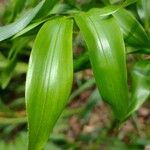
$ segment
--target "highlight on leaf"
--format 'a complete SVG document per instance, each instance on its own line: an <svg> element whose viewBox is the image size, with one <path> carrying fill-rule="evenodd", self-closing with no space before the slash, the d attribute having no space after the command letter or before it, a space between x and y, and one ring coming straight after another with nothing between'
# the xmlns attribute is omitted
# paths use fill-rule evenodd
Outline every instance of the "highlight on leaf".
<svg viewBox="0 0 150 150"><path fill-rule="evenodd" d="M127 116L131 115L134 112L139 109L139 108L150 95L150 60L142 60L138 62L137 62L134 66L132 74L132 91L130 103L128 111L128 115Z"/></svg>
<svg viewBox="0 0 150 150"><path fill-rule="evenodd" d="M52 132L54 126L57 120L61 114L68 100L72 85L73 75L73 69L72 46L72 28L73 24L72 20L65 18L59 19L59 18L47 22L43 25L36 38L32 51L30 59L28 72L27 76L26 87L26 98L28 119L29 131L29 141L28 150L41 150L44 146L49 136L50 132Z"/></svg>
<svg viewBox="0 0 150 150"><path fill-rule="evenodd" d="M133 14L128 11L127 10L122 8L123 9L119 9L117 12L113 13L113 15L117 21L122 30L122 31L124 35L125 42L129 45L136 47L150 47L150 41L148 36L144 30L144 28L142 26L136 19L133 15Z"/></svg>
<svg viewBox="0 0 150 150"><path fill-rule="evenodd" d="M89 52L89 56L91 61L92 67L94 74L95 79L101 95L105 101L109 103L113 110L116 118L120 121L124 118L127 111L128 105L128 96L127 75L126 68L125 49L122 34L115 19L112 17L106 18L102 18L98 15L94 15L93 13L81 13L83 14L76 15L75 18L77 25L78 25L87 45ZM112 29L113 26L113 31Z"/></svg>
<svg viewBox="0 0 150 150"><path fill-rule="evenodd" d="M6 40L7 39L19 32L23 29L29 24L39 11L43 5L44 3L44 1L41 1L36 7L31 9L23 14L23 16L19 18L19 19L12 23L4 26L0 27L0 41Z"/></svg>

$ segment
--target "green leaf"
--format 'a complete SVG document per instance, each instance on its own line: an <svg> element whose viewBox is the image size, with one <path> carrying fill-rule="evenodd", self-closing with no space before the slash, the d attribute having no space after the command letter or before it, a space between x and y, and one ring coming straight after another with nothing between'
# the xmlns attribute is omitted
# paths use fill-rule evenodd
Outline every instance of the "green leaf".
<svg viewBox="0 0 150 150"><path fill-rule="evenodd" d="M18 14L19 13L23 10L24 6L25 6L26 0L16 0L14 1L13 2L14 6L13 9L12 16L11 20L14 20Z"/></svg>
<svg viewBox="0 0 150 150"><path fill-rule="evenodd" d="M145 32L143 27L142 26L136 19L131 12L128 11L122 8L118 11L114 13L113 14L113 15L117 21L121 28L123 32L124 36L125 42L130 45L136 47L148 47L150 46L149 42L150 42L146 33Z"/></svg>
<svg viewBox="0 0 150 150"><path fill-rule="evenodd" d="M119 5L109 5L105 7L101 8L94 8L90 9L89 13L93 13L96 14L97 12L97 15L104 16L113 15L111 14L117 13L118 10L122 9L122 7L125 7L132 4L136 2L138 0L131 0L133 1L129 0L126 0L126 1Z"/></svg>
<svg viewBox="0 0 150 150"><path fill-rule="evenodd" d="M122 35L118 25L115 20L114 18L110 17L102 19L99 15L95 15L92 13L90 14L82 13L80 14L75 16L75 19L82 33L88 47L89 53L90 58L97 86L98 86L100 93L104 100L110 104L113 110L115 115L118 120L122 120L123 119L128 107L128 96L127 77L126 66L125 49Z"/></svg>
<svg viewBox="0 0 150 150"><path fill-rule="evenodd" d="M26 92L25 96L26 98L28 119L29 129L29 147L28 145L29 150L41 150L46 142L58 118L62 112L67 102L70 93L73 76L73 69L72 46L72 31L73 25L72 21L65 18L60 19L56 19L45 23L39 32L35 41L31 55L29 65L26 84Z"/></svg>
<svg viewBox="0 0 150 150"><path fill-rule="evenodd" d="M13 45L11 49L10 48L10 52L8 57L9 58L4 61L7 64L3 67L5 68L0 69L0 87L1 85L2 89L5 89L9 83L13 75L15 68L17 64L17 60L19 52L24 48L29 41L30 39L30 37L26 37L28 38L23 38L17 39L13 41Z"/></svg>
<svg viewBox="0 0 150 150"><path fill-rule="evenodd" d="M150 10L150 1L146 0L142 0L142 3L144 11L146 22L146 23L150 25L150 13L149 8Z"/></svg>
<svg viewBox="0 0 150 150"><path fill-rule="evenodd" d="M74 72L77 72L85 69L90 68L89 55L87 51L85 52L79 56L79 57L74 59Z"/></svg>
<svg viewBox="0 0 150 150"><path fill-rule="evenodd" d="M138 3L138 13L141 18L144 19L145 28L150 34L150 10L149 12L150 8L150 1L148 0L139 0Z"/></svg>
<svg viewBox="0 0 150 150"><path fill-rule="evenodd" d="M103 8L93 8L89 10L89 13L93 14L91 13L96 14L102 16L106 16L111 15L119 10L122 6L123 5L116 6L112 5L108 5L110 6L107 6Z"/></svg>
<svg viewBox="0 0 150 150"><path fill-rule="evenodd" d="M144 60L137 62L135 65L133 69L132 76L132 90L131 101L128 113L128 117L130 115L139 108L148 97L149 95L150 97L150 60Z"/></svg>
<svg viewBox="0 0 150 150"><path fill-rule="evenodd" d="M125 0L127 1L123 2L123 7L126 7L137 2L137 0Z"/></svg>
<svg viewBox="0 0 150 150"><path fill-rule="evenodd" d="M75 13L79 10L75 9L76 8L67 4L61 3L57 3L49 13L48 15L59 14L69 14L72 13L70 14Z"/></svg>
<svg viewBox="0 0 150 150"><path fill-rule="evenodd" d="M127 50L127 54L139 54L137 53L142 54L150 54L150 48L136 48L138 49L132 48L128 48Z"/></svg>
<svg viewBox="0 0 150 150"><path fill-rule="evenodd" d="M41 9L38 13L36 17L37 18L39 18L44 16L48 14L54 6L59 0L45 0L44 4Z"/></svg>
<svg viewBox="0 0 150 150"><path fill-rule="evenodd" d="M36 15L41 8L44 2L43 0L42 2L41 2L34 8L26 12L21 18L10 24L0 27L0 41L2 41L9 38L19 32L27 26L32 20Z"/></svg>
<svg viewBox="0 0 150 150"><path fill-rule="evenodd" d="M110 2L111 4L122 3L123 8L124 7L128 7L127 6L132 4L138 1L136 0L124 0L126 1L122 0L110 0Z"/></svg>
<svg viewBox="0 0 150 150"><path fill-rule="evenodd" d="M36 28L46 21L47 20L44 20L36 22L32 24L31 24L16 34L13 38L14 39L18 37L22 36L30 32L34 29Z"/></svg>

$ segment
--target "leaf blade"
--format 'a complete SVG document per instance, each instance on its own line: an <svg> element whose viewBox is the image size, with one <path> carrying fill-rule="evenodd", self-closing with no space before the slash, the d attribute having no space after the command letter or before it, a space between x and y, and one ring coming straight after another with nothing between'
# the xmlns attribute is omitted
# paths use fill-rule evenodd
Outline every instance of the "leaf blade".
<svg viewBox="0 0 150 150"><path fill-rule="evenodd" d="M32 20L36 15L41 8L44 3L44 1L41 2L34 8L25 13L21 18L14 22L10 24L0 27L0 42L9 38L17 33L26 27Z"/></svg>
<svg viewBox="0 0 150 150"><path fill-rule="evenodd" d="M59 0L45 0L44 4L41 9L38 13L36 17L37 18L39 18L44 16L48 14L54 6Z"/></svg>
<svg viewBox="0 0 150 150"><path fill-rule="evenodd" d="M75 19L82 33L87 45L89 50L89 54L97 86L98 86L100 93L106 102L110 104L112 107L116 117L118 120L122 120L124 118L128 105L128 97L127 76L126 70L125 55L125 50L123 42L122 35L117 24L113 18L103 19L99 17L96 15L90 14L89 16L85 14L81 14L75 17ZM117 37L115 39L114 37L117 33ZM113 29L112 31L112 27L114 27Z"/></svg>
<svg viewBox="0 0 150 150"><path fill-rule="evenodd" d="M72 20L62 19L56 19L45 23L39 32L36 39L32 52L30 60L29 67L26 84L26 97L28 117L29 127L29 150L38 150L42 149L48 138L51 131L59 116L64 108L71 89L71 87L73 72L72 46Z"/></svg>
<svg viewBox="0 0 150 150"><path fill-rule="evenodd" d="M143 60L138 62L134 65L134 66L132 74L132 87L131 102L129 108L127 117L128 116L130 115L138 109L150 95L150 60Z"/></svg>
<svg viewBox="0 0 150 150"><path fill-rule="evenodd" d="M125 40L126 43L132 46L137 47L148 47L150 46L149 43L149 39L141 24L139 23L133 15L133 14L126 10L122 8L123 9L118 10L117 12L113 13L113 15L117 21L121 28L123 32Z"/></svg>

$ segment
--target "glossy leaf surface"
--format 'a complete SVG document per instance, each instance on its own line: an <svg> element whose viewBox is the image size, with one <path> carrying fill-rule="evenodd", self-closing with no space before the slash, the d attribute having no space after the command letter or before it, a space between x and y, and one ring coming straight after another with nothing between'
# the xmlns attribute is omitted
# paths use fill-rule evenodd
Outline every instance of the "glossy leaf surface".
<svg viewBox="0 0 150 150"><path fill-rule="evenodd" d="M132 46L139 47L139 46L142 47L148 47L150 46L149 42L150 43L147 35L144 30L142 26L136 19L133 15L133 14L126 10L122 8L123 9L121 9L112 15L115 17L123 32L125 40L126 43Z"/></svg>
<svg viewBox="0 0 150 150"><path fill-rule="evenodd" d="M51 21L46 22L41 29L38 34L34 44L30 59L28 72L27 76L26 87L26 98L28 119L29 129L29 150L41 150L48 139L49 135L53 128L58 118L62 112L67 102L71 88L72 84L73 74L73 69L72 46L72 21L65 18L61 19L58 19Z"/></svg>
<svg viewBox="0 0 150 150"><path fill-rule="evenodd" d="M132 4L136 2L138 0L126 0L125 2L121 2L123 3L119 5L109 5L103 8L93 8L88 12L96 14L94 13L96 13L100 15L101 16L106 16L111 15L115 13L119 10L124 7L128 7L127 6Z"/></svg>
<svg viewBox="0 0 150 150"><path fill-rule="evenodd" d="M43 21L36 22L32 24L31 24L16 34L13 38L14 39L18 37L23 36L35 29L43 23L45 22L45 20L41 20Z"/></svg>
<svg viewBox="0 0 150 150"><path fill-rule="evenodd" d="M139 108L148 97L149 95L150 97L150 60L142 60L144 61L140 61L136 63L133 69L132 78L132 92L131 101L128 113L128 115L130 115Z"/></svg>
<svg viewBox="0 0 150 150"><path fill-rule="evenodd" d="M121 32L114 18L110 17L111 18L105 18L103 19L97 15L83 13L81 14L76 16L75 19L82 33L88 47L89 53L90 58L95 78L96 79L96 83L104 100L106 100L111 106L117 119L122 120L127 110L128 104L128 97L127 76L126 68L125 49L123 39Z"/></svg>
<svg viewBox="0 0 150 150"><path fill-rule="evenodd" d="M43 4L44 1L41 2L34 8L26 12L21 18L10 24L0 27L0 41L2 41L8 38L9 38L17 33L26 27L32 20L36 15L41 8Z"/></svg>

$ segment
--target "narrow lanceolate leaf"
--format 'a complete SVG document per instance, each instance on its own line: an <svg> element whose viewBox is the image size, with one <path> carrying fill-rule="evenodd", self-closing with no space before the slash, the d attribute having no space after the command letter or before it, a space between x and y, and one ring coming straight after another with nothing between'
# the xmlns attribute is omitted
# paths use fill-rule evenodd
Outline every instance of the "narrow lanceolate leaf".
<svg viewBox="0 0 150 150"><path fill-rule="evenodd" d="M28 11L19 19L12 23L11 24L0 27L0 41L2 41L9 38L17 33L26 27L32 20L41 8L43 4L44 1L41 2L34 8Z"/></svg>
<svg viewBox="0 0 150 150"><path fill-rule="evenodd" d="M123 5L114 6L116 5L109 5L111 6L107 6L103 8L94 8L90 9L89 13L90 13L93 14L91 13L96 14L102 16L102 17L111 15L119 10L122 6Z"/></svg>
<svg viewBox="0 0 150 150"><path fill-rule="evenodd" d="M41 21L36 22L32 24L31 24L16 34L13 38L14 39L18 37L26 35L30 33L33 34L32 31L35 30L36 32L36 28L39 27L40 30L40 25L46 21L47 20L43 20Z"/></svg>
<svg viewBox="0 0 150 150"><path fill-rule="evenodd" d="M136 2L138 0L134 0L130 1L132 0L128 0L119 5L109 5L103 8L93 8L88 12L96 14L94 13L96 13L100 15L101 16L106 16L111 15L115 13L123 7L125 7L132 4Z"/></svg>
<svg viewBox="0 0 150 150"><path fill-rule="evenodd" d="M150 46L150 42L147 35L144 30L142 26L136 19L133 15L133 14L126 10L122 8L123 9L121 9L115 13L113 13L114 18L115 17L123 32L125 40L126 43L132 46L137 47L146 47Z"/></svg>
<svg viewBox="0 0 150 150"><path fill-rule="evenodd" d="M128 113L128 117L130 115L139 108L148 97L149 95L150 97L150 60L143 60L145 61L140 61L136 63L133 69L132 78L132 86L131 101Z"/></svg>
<svg viewBox="0 0 150 150"><path fill-rule="evenodd" d="M46 15L51 11L54 6L59 0L45 0L44 4L41 9L37 15L37 18L42 17Z"/></svg>
<svg viewBox="0 0 150 150"><path fill-rule="evenodd" d="M46 142L58 118L62 112L67 102L71 87L73 76L73 69L72 46L72 21L65 18L60 19L56 19L45 23L39 32L35 41L31 55L27 77L26 86L26 98L28 119L29 129L29 150L41 150Z"/></svg>
<svg viewBox="0 0 150 150"><path fill-rule="evenodd" d="M123 39L121 32L114 18L111 17L103 19L100 17L96 15L91 15L83 13L76 16L75 19L82 33L87 45L89 50L89 54L94 74L96 81L96 83L104 100L106 100L111 106L117 119L122 120L123 119L127 109L128 105L128 97L127 76L126 68L125 49Z"/></svg>

